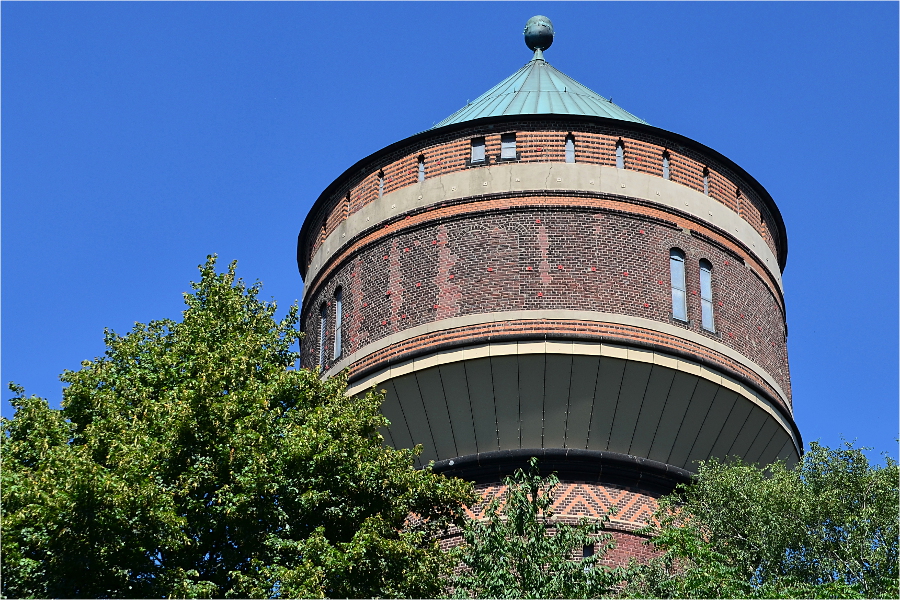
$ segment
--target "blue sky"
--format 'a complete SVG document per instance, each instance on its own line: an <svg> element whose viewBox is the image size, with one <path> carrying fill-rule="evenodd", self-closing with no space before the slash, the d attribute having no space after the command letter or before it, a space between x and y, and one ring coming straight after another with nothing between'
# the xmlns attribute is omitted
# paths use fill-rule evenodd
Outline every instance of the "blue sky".
<svg viewBox="0 0 900 600"><path fill-rule="evenodd" d="M301 296L302 284L295 262L296 238L306 212L323 188L354 162L388 144L430 127L519 68L531 57L520 35L528 17L543 13L553 20L558 36L545 58L555 67L656 126L699 140L740 164L769 190L786 220L790 249L785 281L795 416L805 440L837 445L842 437L897 456L898 410L898 4L894 3L328 3L2 3L2 382L14 381L58 406L62 394L58 374L102 353L104 326L123 333L137 321L179 317L184 293L208 253L239 260L239 274L263 282L263 297L275 297L283 309ZM2 415L11 417L10 392L3 392Z"/></svg>

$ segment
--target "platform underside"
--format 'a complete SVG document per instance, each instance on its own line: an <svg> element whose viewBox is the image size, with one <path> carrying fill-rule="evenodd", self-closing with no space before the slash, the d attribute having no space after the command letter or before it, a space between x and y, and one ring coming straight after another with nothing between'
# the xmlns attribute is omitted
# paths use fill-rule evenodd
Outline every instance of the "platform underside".
<svg viewBox="0 0 900 600"><path fill-rule="evenodd" d="M487 348L479 358L459 351L416 362L421 368L396 369L368 381L354 384L351 390L355 394L372 385L387 392L382 411L392 424L384 433L387 442L396 447L424 446L420 463L507 450L538 449L570 449L608 452L638 457L694 472L698 461L712 457L738 456L749 462L768 464L779 458L793 465L800 455L790 422L763 396L745 384L689 361L658 353L595 344L573 345L568 353L548 352L546 343L518 344L512 350Z"/></svg>

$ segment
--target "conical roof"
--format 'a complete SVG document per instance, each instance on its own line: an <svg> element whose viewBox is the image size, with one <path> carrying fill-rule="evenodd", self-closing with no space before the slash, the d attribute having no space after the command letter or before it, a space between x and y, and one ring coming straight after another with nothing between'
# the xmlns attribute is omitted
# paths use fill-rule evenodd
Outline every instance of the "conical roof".
<svg viewBox="0 0 900 600"><path fill-rule="evenodd" d="M534 58L517 71L473 101L438 123L432 129L481 118L505 115L556 114L595 116L646 124L646 122L632 114L556 69L544 60L541 49L537 48Z"/></svg>

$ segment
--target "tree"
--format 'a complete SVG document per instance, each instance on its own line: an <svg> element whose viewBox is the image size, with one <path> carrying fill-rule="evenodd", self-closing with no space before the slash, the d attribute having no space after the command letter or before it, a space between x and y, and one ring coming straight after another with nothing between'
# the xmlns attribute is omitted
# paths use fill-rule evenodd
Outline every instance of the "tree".
<svg viewBox="0 0 900 600"><path fill-rule="evenodd" d="M713 460L703 463L694 482L661 501L657 517L660 523L651 542L665 554L644 565L632 564L626 575L625 596L655 598L898 598L898 466L885 455L885 467L871 466L862 451L849 444L836 450L813 443L793 470L780 463L764 468L735 461L725 463Z"/></svg>
<svg viewBox="0 0 900 600"><path fill-rule="evenodd" d="M598 597L609 592L616 583L616 572L597 565L604 553L614 546L611 536L600 532L608 517L601 521L582 521L577 524L557 522L552 511L553 493L559 482L555 475L540 477L536 458L531 458L528 474L521 469L503 481L508 488L501 498L492 499L485 511L485 520L471 520L463 531L464 544L456 549L455 553L462 565L461 573L454 578L453 583L457 597L492 598L575 598ZM599 543L600 551L582 559L582 547Z"/></svg>
<svg viewBox="0 0 900 600"><path fill-rule="evenodd" d="M317 371L292 369L299 355L291 349L299 338L296 305L281 322L274 321L275 304L258 300L259 284L248 287L235 278L235 262L222 275L215 272L215 257L209 257L186 300L182 322L156 321L121 336L107 331L105 355L60 376L66 386L60 411L13 385L15 417L2 423L2 593L9 597L309 597L436 596L442 594L453 560L439 549L434 535L448 525L463 523L463 504L472 501L471 485L413 468L416 451L387 448L377 431L388 423L379 413L380 394L347 399L342 376L322 382Z"/></svg>

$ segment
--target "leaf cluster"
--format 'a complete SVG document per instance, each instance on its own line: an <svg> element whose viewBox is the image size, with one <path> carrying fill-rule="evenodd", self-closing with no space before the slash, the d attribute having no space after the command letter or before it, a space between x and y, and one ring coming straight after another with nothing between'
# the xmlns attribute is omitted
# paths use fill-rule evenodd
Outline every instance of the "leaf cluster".
<svg viewBox="0 0 900 600"><path fill-rule="evenodd" d="M454 551L462 567L452 583L458 598L578 598L599 597L610 592L615 584L617 573L598 564L605 553L615 545L610 535L601 533L608 516L601 521L583 520L576 524L557 521L552 509L554 491L560 482L554 473L543 478L539 473L536 458L532 458L528 472L518 469L513 476L505 478L506 490L502 496L492 500L485 509L483 519L470 521L463 532L464 543ZM599 552L582 558L582 547L599 545Z"/></svg>
<svg viewBox="0 0 900 600"><path fill-rule="evenodd" d="M378 432L388 424L379 411L383 397L375 393L347 399L343 377L321 381L318 372L292 369L299 355L292 348L299 338L296 305L281 322L274 319L275 304L258 300L259 285L248 286L235 277L235 262L223 274L215 271L215 257L209 257L186 300L183 320L138 324L124 337L107 331L105 354L60 377L66 385L61 411L13 386L16 414L2 423L2 594L17 597L310 597L440 596L453 562L436 544L436 533L463 520L463 504L472 501L471 485L413 468L416 451L387 448Z"/></svg>
<svg viewBox="0 0 900 600"><path fill-rule="evenodd" d="M886 456L886 466L872 467L861 450L850 445L835 450L813 443L794 470L779 462L763 469L737 460L726 462L713 460L703 463L694 481L661 501L657 515L661 526L653 532L653 543L664 555L644 565L632 564L626 576L625 596L655 598L898 598L898 465Z"/></svg>

